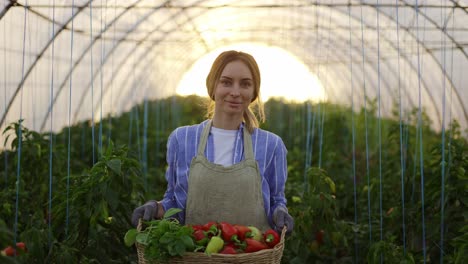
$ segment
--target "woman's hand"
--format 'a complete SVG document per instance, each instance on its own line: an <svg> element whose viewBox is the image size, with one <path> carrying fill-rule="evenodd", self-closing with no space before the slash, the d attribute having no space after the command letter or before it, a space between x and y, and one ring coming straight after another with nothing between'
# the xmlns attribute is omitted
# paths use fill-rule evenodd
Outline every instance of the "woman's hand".
<svg viewBox="0 0 468 264"><path fill-rule="evenodd" d="M150 200L143 205L139 207L136 208L133 212L131 220L132 221L132 225L136 227L140 218L143 218L144 221L149 221L155 219L161 219L164 214L164 210L161 204L159 203L155 200Z"/></svg>
<svg viewBox="0 0 468 264"><path fill-rule="evenodd" d="M273 214L273 223L274 221L276 231L281 234L283 227L286 226L287 228L286 235L290 235L292 233L294 226L294 221L293 219L286 208L282 206L278 206L275 210Z"/></svg>

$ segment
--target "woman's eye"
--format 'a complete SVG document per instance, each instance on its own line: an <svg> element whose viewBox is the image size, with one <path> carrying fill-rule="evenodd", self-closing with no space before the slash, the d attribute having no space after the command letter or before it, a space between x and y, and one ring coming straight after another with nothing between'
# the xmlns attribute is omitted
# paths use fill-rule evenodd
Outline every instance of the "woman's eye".
<svg viewBox="0 0 468 264"><path fill-rule="evenodd" d="M247 88L251 86L251 83L249 82L243 82L245 83L241 83L241 86Z"/></svg>
<svg viewBox="0 0 468 264"><path fill-rule="evenodd" d="M221 83L222 84L225 86L226 86L230 85L230 81L224 80L222 80Z"/></svg>

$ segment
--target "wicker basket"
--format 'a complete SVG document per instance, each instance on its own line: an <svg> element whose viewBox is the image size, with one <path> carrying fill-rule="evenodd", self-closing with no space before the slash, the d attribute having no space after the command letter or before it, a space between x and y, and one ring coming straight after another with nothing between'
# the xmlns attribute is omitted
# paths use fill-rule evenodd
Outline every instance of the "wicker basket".
<svg viewBox="0 0 468 264"><path fill-rule="evenodd" d="M253 264L251 263L260 264L280 264L283 253L285 240L286 227L282 229L280 242L272 248L251 253L229 254L220 254L214 253L209 256L202 252L186 252L183 257L175 257L163 263L171 264L186 263L198 263L223 264L238 263ZM144 255L145 247L143 244L136 243L138 259L138 264L155 264L159 262L146 260Z"/></svg>

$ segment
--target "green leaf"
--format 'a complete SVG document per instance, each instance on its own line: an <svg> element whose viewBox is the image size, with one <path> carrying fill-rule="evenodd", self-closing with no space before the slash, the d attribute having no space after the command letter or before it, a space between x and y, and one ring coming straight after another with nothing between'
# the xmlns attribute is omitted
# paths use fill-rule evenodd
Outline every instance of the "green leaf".
<svg viewBox="0 0 468 264"><path fill-rule="evenodd" d="M195 244L194 246L194 243L193 239L189 236L187 235L183 235L180 237L180 241L184 244L186 248L190 248L188 249L194 248Z"/></svg>
<svg viewBox="0 0 468 264"><path fill-rule="evenodd" d="M107 161L106 165L117 174L121 175L121 160L119 159L113 159L108 161Z"/></svg>
<svg viewBox="0 0 468 264"><path fill-rule="evenodd" d="M140 243L141 244L147 245L148 244L147 239L148 241L148 236L150 236L146 233L138 233L136 236L136 242Z"/></svg>
<svg viewBox="0 0 468 264"><path fill-rule="evenodd" d="M167 232L169 233L165 233L159 240L160 243L164 244L168 244L174 240L174 234Z"/></svg>
<svg viewBox="0 0 468 264"><path fill-rule="evenodd" d="M136 229L132 229L128 230L124 237L124 242L127 247L129 247L131 246L135 243L138 232Z"/></svg>
<svg viewBox="0 0 468 264"><path fill-rule="evenodd" d="M170 209L166 211L163 217L164 218L168 218L182 211L180 208L170 208Z"/></svg>
<svg viewBox="0 0 468 264"><path fill-rule="evenodd" d="M185 245L179 241L173 241L173 243L169 244L168 250L170 255L173 256L182 256L186 251Z"/></svg>

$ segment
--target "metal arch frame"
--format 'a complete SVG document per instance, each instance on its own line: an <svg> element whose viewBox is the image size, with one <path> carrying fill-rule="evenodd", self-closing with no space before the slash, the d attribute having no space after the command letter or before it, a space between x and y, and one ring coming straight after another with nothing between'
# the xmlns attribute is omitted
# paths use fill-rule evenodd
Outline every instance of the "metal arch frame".
<svg viewBox="0 0 468 264"><path fill-rule="evenodd" d="M57 98L60 94L67 82L70 77L77 66L83 59L87 53L93 46L102 35L112 25L122 16L128 11L130 10L130 6L122 12L106 25L106 26L92 41L83 51L81 55L77 58L72 67L70 71L63 80L52 102L52 106L55 105ZM44 129L45 123L47 120L47 115L51 112L51 107L49 107L48 111L42 124L40 130L41 131ZM166 3L171 0L167 0L164 4L154 8L153 13L163 7ZM127 34L133 31L136 27L132 27L127 33ZM119 40L119 44L125 39L125 35ZM132 5L134 5L143 0L138 0ZM115 50L116 44L113 48L111 51ZM16 92L12 100L16 97ZM5 117L8 111L8 109L5 113ZM21 87L20 85L17 90ZM109 52L109 54L111 53L113 52ZM69 23L65 24L66 25Z"/></svg>
<svg viewBox="0 0 468 264"><path fill-rule="evenodd" d="M10 8L17 5L17 1L15 0L9 0L9 2L2 11L1 13L0 11L0 21L6 13L7 13Z"/></svg>
<svg viewBox="0 0 468 264"><path fill-rule="evenodd" d="M430 94L428 91L427 86L425 86L425 89L428 94ZM435 108L437 113L438 113L438 108ZM433 97L429 96L429 98L433 99ZM435 105L435 102L432 103ZM394 46L392 45L391 45L392 47ZM368 27L371 28L373 27ZM391 43L393 42L388 42ZM440 119L439 122L440 124ZM384 12L383 14L385 14ZM412 68L414 68L413 66ZM410 64L411 66L411 63ZM388 85L387 86L388 88Z"/></svg>
<svg viewBox="0 0 468 264"><path fill-rule="evenodd" d="M406 27L402 27L403 30L416 41L417 44L421 46L439 67L441 71L443 70L442 66L431 50L422 42ZM455 94L459 102L464 114L466 120L468 119L468 115L462 100L452 80L449 76L445 75L445 79L449 82L452 90ZM426 14L421 13L423 17L427 20L446 35L454 43L456 43L456 47L461 50L464 55L468 60L468 54L463 50L458 42L457 42L437 25L433 20L428 18ZM366 6L373 7L374 11L378 12L391 21L396 23L395 19L384 12L379 11L376 7L376 5L364 4L354 6ZM337 5L310 3L316 6L320 6L330 8L332 8ZM439 124L441 124L439 108L435 107L437 114L438 114ZM390 41L386 38L384 38L390 45L392 47L396 50L395 45ZM414 8L414 6L407 3L408 2L403 1L404 5L408 7ZM434 101L434 97L430 96L429 97L434 106L438 105ZM428 95L432 95L425 85L424 89ZM344 11L337 9L332 9L337 12L344 14ZM375 28L366 23L365 26L374 30ZM350 15L357 21L354 15ZM457 3L456 7L461 8ZM407 60L406 56L401 56ZM409 62L410 66L413 64ZM347 12L345 15L349 15ZM402 24L398 24L399 26Z"/></svg>
<svg viewBox="0 0 468 264"><path fill-rule="evenodd" d="M422 42L413 35L407 28L403 27L402 27L406 33L410 36L415 40L417 44L424 48L424 49L427 53L427 54L431 56L433 60L440 69L442 72L442 66L440 63L431 51L431 50L426 47L423 42ZM451 79L446 75L445 74L445 79L449 81L452 90L455 94L458 100L466 118L467 118L467 113L459 94L455 88L456 87L453 83ZM411 67L414 71L415 66L409 60L406 56L402 56L404 59ZM440 112L437 107L435 107L438 117L439 124L441 124L442 120L441 122ZM389 19L394 22L396 22L393 18L389 16L385 13L384 12L380 12L383 15L388 19ZM424 89L428 95L431 95L430 90L430 89L426 88L429 86L424 86ZM431 100L433 105L435 106L437 105L434 100L434 96L429 96L430 100ZM390 46L396 50L395 45L394 47L393 42L389 41ZM368 24L365 25L372 29L374 27L369 27ZM379 12L377 9L376 12Z"/></svg>
<svg viewBox="0 0 468 264"><path fill-rule="evenodd" d="M423 78L421 81L423 82L424 90L429 96L428 97L434 106L436 105L430 91L427 87L426 83ZM404 55L402 56L401 56L405 62L409 65L413 71L416 71L415 67L408 58L408 57ZM382 38L395 50L397 50L394 44L394 42L390 41L388 41L388 38L384 37ZM412 35L413 34L407 33L410 35L409 36L413 37L417 44L420 45L426 49L428 49L423 45L421 44L419 40ZM437 120L439 121L439 125L441 124L440 115L440 113L437 107L435 107L435 110L437 114ZM356 17L355 15L350 15L355 21L359 21L360 23L360 17ZM376 31L376 28L367 24L365 24L366 27L372 29L370 30ZM387 16L387 14L382 12L379 13L383 14L389 20L394 21L391 17ZM344 13L344 11L340 10L334 10L339 13ZM348 12L345 14L349 16ZM404 30L408 32L408 30L406 29ZM414 102L412 105L413 105L414 108ZM461 100L458 101L461 102Z"/></svg>
<svg viewBox="0 0 468 264"><path fill-rule="evenodd" d="M148 32L146 36L138 42L138 43L128 54L128 56L125 56L124 63L121 64L120 67L126 64L125 61L128 60L135 49L155 32L157 31L157 28L149 32ZM117 48L123 41L126 38L124 37L118 40L113 47L107 54L105 58L103 59L103 63L107 62L107 61L111 56ZM80 97L81 99L76 110L74 115L73 120L75 120L77 116L86 94L89 89L84 89L85 93ZM47 115L46 115L42 125L41 130L43 129L47 120ZM183 13L182 11L172 15L169 19L179 15ZM98 74L101 71L102 67L96 69L94 74ZM154 14L154 12L150 12L142 21ZM86 50L89 50L95 42L94 40ZM127 33L131 33L136 27L131 28ZM64 79L64 84L69 77L68 76ZM90 80L89 86L95 80ZM63 90L63 86L60 86L59 90ZM159 25L165 24L168 20ZM57 96L56 96L53 103L55 103ZM168 37L167 33L164 37ZM177 27L181 27L178 24ZM162 40L157 41L161 42ZM80 60L81 62L82 56ZM157 45L152 45L155 46ZM50 108L49 111L50 113Z"/></svg>
<svg viewBox="0 0 468 264"><path fill-rule="evenodd" d="M454 0L450 0L455 6L456 7L462 10L468 15L468 8L466 7L463 8L463 7L459 5L459 3Z"/></svg>
<svg viewBox="0 0 468 264"><path fill-rule="evenodd" d="M137 57L136 61L143 62L143 58L150 52L152 52L151 50L147 50L147 51L140 53L142 54L138 59ZM123 67L127 63L123 63L122 65L121 63L117 69L117 72L119 72ZM385 85L386 88L391 87L386 79L383 79L383 81ZM393 76L396 78L398 76L395 71L392 71ZM353 49L359 51L359 48L361 48L357 46L353 46ZM129 53L129 54L133 53L135 49L132 49ZM236 39L235 43L243 40ZM374 71L376 70L372 67L369 68ZM344 63L339 63L346 66L346 63L342 62ZM385 59L383 63L388 64ZM412 106L413 105L414 107L414 104L411 99ZM277 45L280 47L286 45ZM367 64L371 61L367 60ZM96 110L98 107L96 102L96 104ZM392 67L388 66L390 70ZM342 39L341 36L340 34L340 39ZM359 94L361 94L362 95L363 94L359 92ZM389 108L389 106L385 107L388 108ZM77 114L78 112L74 113ZM358 62L361 63L361 61ZM359 79L362 80L362 79L363 78ZM339 58L341 57L336 57ZM75 117L76 119L76 114Z"/></svg>
<svg viewBox="0 0 468 264"><path fill-rule="evenodd" d="M38 54L36 58L31 64L27 71L25 73L23 77L20 81L11 98L0 121L0 123L3 123L15 99L21 88L24 84L26 80L38 62L42 57L51 44L53 43L56 38L66 27L81 11L83 11L86 6L87 5L83 5L83 6L78 7L78 12L75 13L73 17L72 15L69 20L60 28L59 28L55 34L43 48ZM87 4L91 3L92 0L90 0Z"/></svg>
<svg viewBox="0 0 468 264"><path fill-rule="evenodd" d="M163 74L159 77L162 77L158 80L164 80L165 84L167 81L166 75ZM142 58L145 56L141 56L137 61L141 63L135 64L135 66L139 65L144 61L140 58ZM146 66L152 62L154 62L150 60L148 63L143 66L143 68L147 68ZM177 65L181 65L182 63L175 61L172 65L176 64ZM119 99L122 95L123 94L119 94L119 97L116 99ZM150 53L144 52L141 54L148 54ZM158 54L154 54L153 57L154 57ZM130 90L127 91L130 92ZM127 105L123 106L126 107L126 106ZM127 103L129 103L128 101Z"/></svg>
<svg viewBox="0 0 468 264"><path fill-rule="evenodd" d="M119 40L117 45L115 45L113 49L109 52L107 57L103 60L106 62L110 54L112 54L115 50L116 47L120 45L120 44L124 38L120 39L122 40ZM143 43L143 42L146 38L150 37L152 33L156 31L156 29L146 35L146 37L139 41L139 43ZM74 119L76 119L78 111L79 110L81 106L78 106L74 116ZM83 101L83 98L85 98L84 94L82 97L81 95L82 100L80 101L79 105L82 105ZM96 74L98 74L101 69L102 68L98 68L95 73ZM42 129L47 119L47 114L43 123ZM411 65L412 65L410 62L409 63L407 59L405 56L405 60ZM358 19L353 16L350 17L352 17L357 21ZM135 49L132 49L132 52L129 52L130 55ZM425 91L429 94L431 94L427 92L429 90L425 89ZM183 9L182 11L177 14L177 15L182 13ZM162 41L163 40L158 40L158 43ZM126 56L126 58L132 57L130 56ZM432 97L430 96L428 97L432 99ZM386 38L384 39L387 41L388 41ZM122 65L123 65L127 63L123 63ZM387 88L389 87L387 84ZM412 68L414 69L413 65ZM150 15L146 16L149 17L149 16ZM124 62L126 60L125 58ZM178 27L180 26L179 24ZM373 27L368 27L371 28ZM90 85L89 83L88 86ZM84 90L87 91L89 90Z"/></svg>
<svg viewBox="0 0 468 264"><path fill-rule="evenodd" d="M406 27L402 27L408 36L412 37L418 45L421 45L427 53L431 56L433 60L436 64L442 71L442 66L433 53L431 49L430 49L422 42ZM440 125L442 121L441 120L439 108L437 107L431 92L423 78L422 81L424 84L424 89L429 96L428 97L432 103L437 114L437 119ZM455 87L456 87L449 76L445 75L445 79L450 83L451 87L450 87L455 94L457 98L461 108L462 108L466 118L467 114L465 108L458 92ZM388 15L388 14L377 9L375 5L371 5L374 7L375 12L378 12L391 21L396 22L394 18ZM415 71L415 67L408 57L402 56L406 62L410 65L414 72ZM385 36L383 39L395 50L397 49L393 42L388 40ZM433 20L429 20L425 14L423 15L428 21L436 26L436 29L441 30ZM316 4L316 6L323 6L329 8L333 8L333 5L326 5ZM366 23L366 27L376 31L376 28ZM333 9L333 11L344 14L344 11L339 9ZM350 16L355 20L360 22L360 18L353 15ZM405 2L404 2L408 7L413 7ZM452 37L448 36L452 41L454 41ZM459 47L459 43L455 42L453 43L457 43L457 47ZM447 35L449 33L445 32L443 33ZM370 4L365 6L371 6ZM345 15L349 15L347 12ZM399 23L398 26L402 26ZM414 102L412 105L414 106Z"/></svg>
<svg viewBox="0 0 468 264"><path fill-rule="evenodd" d="M152 60L147 61L143 59L148 56L149 53L147 52L142 52L140 57L135 60L139 62L140 63L134 64L135 67L133 69L135 68L142 63L145 63L143 67L143 69L146 68L147 65L153 62ZM117 68L117 72L119 72L126 67L122 67L127 64L120 64ZM119 93L117 97L117 98L114 99L118 101L123 95L123 93ZM125 83L129 82L131 78L128 78L123 81L126 82L121 86L125 86L125 84ZM132 92L131 91L129 88L125 91L128 93ZM97 104L98 106L98 101L95 105L96 108L94 109L98 109ZM106 93L110 89L108 89L103 92ZM78 110L75 114L77 115L79 113ZM77 117L78 116L73 117L76 119ZM154 57L156 54L153 55L153 56ZM164 74L163 76L160 77L164 77ZM126 106L122 107L125 108Z"/></svg>
<svg viewBox="0 0 468 264"><path fill-rule="evenodd" d="M464 57L468 59L468 55L457 41L444 30L433 20L424 13L420 13L422 12L418 13L420 14L428 21L437 29L442 32L444 32L444 35L449 38L452 42L452 43L456 43L456 47L466 56ZM408 4L405 0L399 0L402 1L405 5L405 6L414 8L414 5L412 5ZM447 7L453 9L457 7L460 8L462 7L456 3L452 0L451 1L456 5L453 7ZM427 49L425 45L422 45L428 53L431 53L429 49ZM466 13L468 13L468 11L465 10Z"/></svg>
<svg viewBox="0 0 468 264"><path fill-rule="evenodd" d="M433 60L439 67L443 73L443 68L439 60L437 59L432 51L424 45L424 42L422 42L410 31L406 27L402 27L406 33L415 39L417 43L423 47L426 52L431 56ZM468 55L460 45L458 42L454 41L452 37L445 31L440 28L432 19L428 18L426 14L420 13L421 15L438 29L444 33L453 43L456 43L456 47L466 56L464 57L468 59ZM445 75L445 79L449 81L452 90L455 94L457 98L460 103L460 106L462 109L465 117L468 121L468 115L467 110L464 105L458 92L452 80L449 76ZM380 12L383 15L392 21L396 23L393 17L389 16L385 12ZM403 0L399 1L403 1L406 6L415 8L414 6L409 4ZM439 120L440 125L441 124L442 120ZM430 97L432 101L433 101L433 97ZM430 90L425 87L425 90ZM436 106L435 102L432 103ZM461 8L458 4L457 6ZM375 12L379 12L379 11L378 10ZM375 7L374 5L374 9L376 9ZM467 12L468 14L468 11L464 10ZM440 113L439 116L440 118Z"/></svg>
<svg viewBox="0 0 468 264"><path fill-rule="evenodd" d="M429 95L428 97L434 106L436 105L429 89L426 88L428 87L426 83L423 78L422 81L424 85L424 91ZM417 72L416 71L415 67L411 62L406 56L402 56L405 62L409 64L413 70L413 71ZM396 50L396 48L392 41L389 41L384 35L383 39L395 50ZM440 115L439 109L436 107L434 107L435 111L436 111L439 123L439 125L441 124ZM357 17L353 15L350 17L356 21L360 22L360 17ZM376 31L375 27L370 26L367 24L365 24L367 28L369 28L374 31ZM336 9L332 10L338 13L343 13L342 10ZM419 41L415 38L414 38L416 42L420 45L421 45ZM330 8L332 7L328 6L328 5L324 7ZM390 86L387 85L387 90ZM456 93L456 89L453 89L455 92ZM387 14L383 13L381 13L385 15ZM461 103L461 100L458 101ZM412 105L413 105L414 108L414 102ZM412 37L411 33L410 36ZM368 60L367 63L369 62ZM388 67L391 68L393 67Z"/></svg>
<svg viewBox="0 0 468 264"><path fill-rule="evenodd" d="M434 60L435 61L441 66L437 59L435 59L433 54L430 51L424 44L424 43L421 44L420 41L415 38L418 43L418 44L423 46L428 53L429 55L430 53ZM458 98L458 101L461 102L461 101L458 94L456 89L453 88L454 86L450 78L447 78L450 82L451 83L453 91L454 91ZM10 107L8 107L8 110L6 110L3 117L2 118L2 122L8 112ZM10 102L10 106L12 102L15 99L17 92L15 92L15 94ZM384 15L385 16L387 16L386 13L382 12L380 13ZM458 43L457 42L453 42L453 43L457 43L457 47L460 47ZM465 110L463 104L461 104L461 107ZM59 34L57 33L54 38ZM411 33L407 33L413 36L414 37ZM463 112L465 112L465 118L466 116L466 111ZM403 2L409 6L406 2ZM425 18L425 14L421 14L424 16ZM379 12L378 10L375 12ZM393 20L391 17L389 18ZM448 37L451 39L453 39L449 37L451 36ZM26 79L25 77L23 80L23 82L25 78ZM331 8L330 5L329 8ZM465 12L467 12L466 9ZM409 31L407 30L406 30L407 32ZM445 34L447 34L446 31ZM86 53L86 52L87 51L83 52Z"/></svg>
<svg viewBox="0 0 468 264"><path fill-rule="evenodd" d="M120 64L117 71L120 71L121 67L128 64L125 61L128 59L125 59L123 63ZM74 115L74 120L77 118L78 114L80 108L78 107ZM128 52L128 55L133 54L137 47L134 47L133 49ZM82 100L80 101L79 105L82 105L85 95L81 96ZM98 74L100 72L101 68L98 68L95 73L96 74ZM151 34L148 35L148 36L143 39L140 43L144 43L143 42L146 38L150 37ZM140 61L143 56L136 60L139 61ZM108 58L107 57L103 60L106 61L107 61ZM129 58L132 56L124 56L127 58ZM112 49L112 51L108 53L110 54L114 51ZM141 54L146 54L149 52L145 52ZM45 119L43 124L45 124L46 120ZM163 41L161 40L157 41L159 42ZM156 47L156 45L153 45L153 47ZM388 83L386 87L389 87ZM96 109L98 108L96 105ZM156 30L152 31L155 32ZM386 81L383 82L387 83ZM86 85L89 86L90 84ZM88 91L88 88L87 90L84 91ZM357 49L356 46L355 49ZM103 92L106 93L106 91Z"/></svg>

